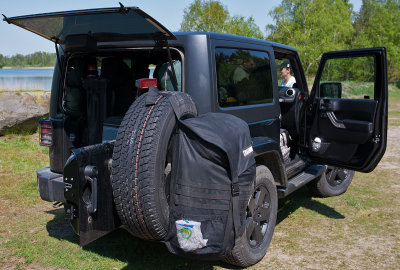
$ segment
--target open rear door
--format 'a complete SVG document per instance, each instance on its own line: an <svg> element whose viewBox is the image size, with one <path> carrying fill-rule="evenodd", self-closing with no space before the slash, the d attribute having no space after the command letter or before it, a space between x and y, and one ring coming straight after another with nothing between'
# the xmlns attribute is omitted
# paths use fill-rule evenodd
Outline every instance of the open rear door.
<svg viewBox="0 0 400 270"><path fill-rule="evenodd" d="M325 53L322 57L320 65L316 76L311 94L309 110L307 114L307 133L309 145L309 154L314 162L365 172L370 172L376 167L384 154L386 148L387 132L387 116L388 96L386 48L369 48Z"/></svg>
<svg viewBox="0 0 400 270"><path fill-rule="evenodd" d="M78 36L86 36L95 42L117 41L124 40L158 40L175 39L174 35L162 25L143 11L136 7L126 7L122 6L118 8L108 8L70 11L39 14L6 18L3 19L8 23L16 25L39 35L54 42L61 44L65 44L69 37Z"/></svg>

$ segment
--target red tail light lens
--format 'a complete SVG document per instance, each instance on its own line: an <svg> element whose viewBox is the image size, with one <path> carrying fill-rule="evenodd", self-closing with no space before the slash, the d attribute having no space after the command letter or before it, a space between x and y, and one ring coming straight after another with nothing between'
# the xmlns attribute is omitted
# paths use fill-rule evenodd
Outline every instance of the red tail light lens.
<svg viewBox="0 0 400 270"><path fill-rule="evenodd" d="M50 120L40 120L39 123L40 130L39 133L39 142L41 146L52 146L53 141L52 140L53 131L52 124Z"/></svg>

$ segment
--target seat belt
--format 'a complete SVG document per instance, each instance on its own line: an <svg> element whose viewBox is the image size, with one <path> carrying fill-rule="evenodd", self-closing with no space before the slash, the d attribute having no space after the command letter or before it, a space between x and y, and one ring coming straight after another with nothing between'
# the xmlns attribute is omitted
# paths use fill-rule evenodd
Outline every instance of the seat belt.
<svg viewBox="0 0 400 270"><path fill-rule="evenodd" d="M168 40L165 40L167 49L168 56L169 60L169 64L170 64L173 76L173 81L179 90L178 86L177 79L175 71L173 64L173 61L171 55L170 48L168 42Z"/></svg>

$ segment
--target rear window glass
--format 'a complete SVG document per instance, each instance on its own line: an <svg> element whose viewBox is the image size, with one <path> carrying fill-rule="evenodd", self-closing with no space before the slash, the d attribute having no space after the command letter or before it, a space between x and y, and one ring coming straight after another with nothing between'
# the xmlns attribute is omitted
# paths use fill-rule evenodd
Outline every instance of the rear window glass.
<svg viewBox="0 0 400 270"><path fill-rule="evenodd" d="M218 99L220 107L227 107L269 103L273 102L273 92L271 71L268 53L259 51L241 49L223 48L216 48L217 85L218 89Z"/></svg>
<svg viewBox="0 0 400 270"><path fill-rule="evenodd" d="M49 14L28 16L11 18L11 22L17 25L51 40L57 40L61 43L65 42L67 36L74 35L90 35L100 41L131 39L152 39L156 36L160 36L162 33L169 36L165 29L151 18L145 18L143 13L142 15L140 10L129 9L126 14L119 13L117 9L105 9L101 10L95 10L57 13Z"/></svg>

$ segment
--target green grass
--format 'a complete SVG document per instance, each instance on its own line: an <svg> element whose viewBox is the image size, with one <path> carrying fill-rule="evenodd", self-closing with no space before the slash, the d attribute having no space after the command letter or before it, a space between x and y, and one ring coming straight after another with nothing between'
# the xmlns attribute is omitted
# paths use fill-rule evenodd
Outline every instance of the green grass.
<svg viewBox="0 0 400 270"><path fill-rule="evenodd" d="M365 83L361 82L346 81L342 82L342 98L364 98L364 96L369 96L372 100L374 96L374 85L375 84L367 82Z"/></svg>
<svg viewBox="0 0 400 270"><path fill-rule="evenodd" d="M11 93L20 92L50 92L47 90L1 90L0 88L0 93L8 93L13 92Z"/></svg>
<svg viewBox="0 0 400 270"><path fill-rule="evenodd" d="M37 191L36 183L31 180L36 178L35 170L48 164L48 149L39 146L38 141L37 134L31 135L26 134L24 135L13 134L11 133L4 137L0 137L0 150L1 154L0 163L0 182L1 186L0 193L1 198L8 200L18 200L16 201L29 204L33 204L37 196Z"/></svg>

